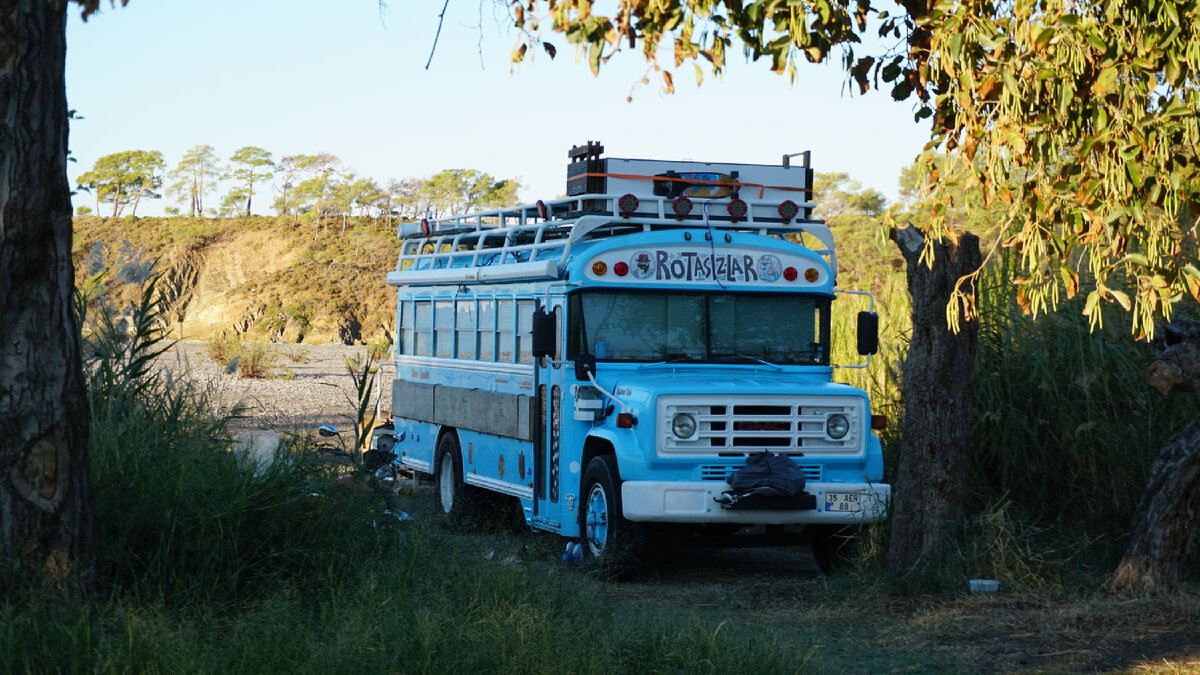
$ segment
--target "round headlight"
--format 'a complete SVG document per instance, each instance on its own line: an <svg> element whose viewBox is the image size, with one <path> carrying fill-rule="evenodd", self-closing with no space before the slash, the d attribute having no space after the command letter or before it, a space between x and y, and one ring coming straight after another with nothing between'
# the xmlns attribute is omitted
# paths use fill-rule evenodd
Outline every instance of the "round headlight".
<svg viewBox="0 0 1200 675"><path fill-rule="evenodd" d="M678 413L673 416L671 424L673 433L677 438L684 439L688 439L694 436L697 431L697 421L693 415L685 413Z"/></svg>
<svg viewBox="0 0 1200 675"><path fill-rule="evenodd" d="M840 439L846 436L850 429L850 425L846 416L841 414L834 414L827 417L826 422L826 432L829 437L833 439Z"/></svg>

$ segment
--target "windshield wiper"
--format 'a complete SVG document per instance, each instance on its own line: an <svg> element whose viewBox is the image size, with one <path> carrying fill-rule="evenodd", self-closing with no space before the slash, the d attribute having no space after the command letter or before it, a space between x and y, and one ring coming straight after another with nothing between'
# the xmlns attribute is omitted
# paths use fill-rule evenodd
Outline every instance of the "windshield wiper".
<svg viewBox="0 0 1200 675"><path fill-rule="evenodd" d="M733 353L728 354L714 354L710 360L717 362L740 360L755 362L778 370L782 370L780 366L757 357L743 354Z"/></svg>

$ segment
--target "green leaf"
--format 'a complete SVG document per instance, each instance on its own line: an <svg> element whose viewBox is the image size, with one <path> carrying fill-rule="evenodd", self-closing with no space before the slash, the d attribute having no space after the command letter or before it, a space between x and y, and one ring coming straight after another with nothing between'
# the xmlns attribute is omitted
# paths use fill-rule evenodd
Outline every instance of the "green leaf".
<svg viewBox="0 0 1200 675"><path fill-rule="evenodd" d="M1129 297L1125 292L1110 289L1109 291L1126 312L1131 309L1131 302Z"/></svg>
<svg viewBox="0 0 1200 675"><path fill-rule="evenodd" d="M1114 67L1109 67L1102 70L1095 80L1092 87L1092 93L1095 95L1103 95L1111 86L1117 77L1119 71Z"/></svg>

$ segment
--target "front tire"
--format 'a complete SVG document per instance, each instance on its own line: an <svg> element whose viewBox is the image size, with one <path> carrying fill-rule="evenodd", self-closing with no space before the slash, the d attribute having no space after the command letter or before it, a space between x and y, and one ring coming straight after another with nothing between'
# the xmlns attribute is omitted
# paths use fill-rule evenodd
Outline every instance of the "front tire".
<svg viewBox="0 0 1200 675"><path fill-rule="evenodd" d="M626 575L639 567L645 552L644 528L639 524L624 519L621 500L619 474L615 458L609 455L592 458L584 474L582 484L582 501L580 513L581 548L585 564L614 578Z"/></svg>
<svg viewBox="0 0 1200 675"><path fill-rule="evenodd" d="M825 525L813 524L806 527L813 556L820 570L828 575L841 567L848 561L852 542L852 530L849 526L835 525Z"/></svg>

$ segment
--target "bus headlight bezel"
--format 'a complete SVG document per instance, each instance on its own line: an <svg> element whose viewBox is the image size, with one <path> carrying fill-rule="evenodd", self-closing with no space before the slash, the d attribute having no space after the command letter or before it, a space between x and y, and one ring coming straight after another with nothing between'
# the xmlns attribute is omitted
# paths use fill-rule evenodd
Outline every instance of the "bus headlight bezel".
<svg viewBox="0 0 1200 675"><path fill-rule="evenodd" d="M687 412L678 412L671 418L671 431L675 438L679 440L690 440L695 438L698 433L699 425L697 420L694 414Z"/></svg>
<svg viewBox="0 0 1200 675"><path fill-rule="evenodd" d="M833 413L826 417L824 429L826 436L830 439L837 441L843 440L849 434L851 426L849 419L845 414L839 413Z"/></svg>

